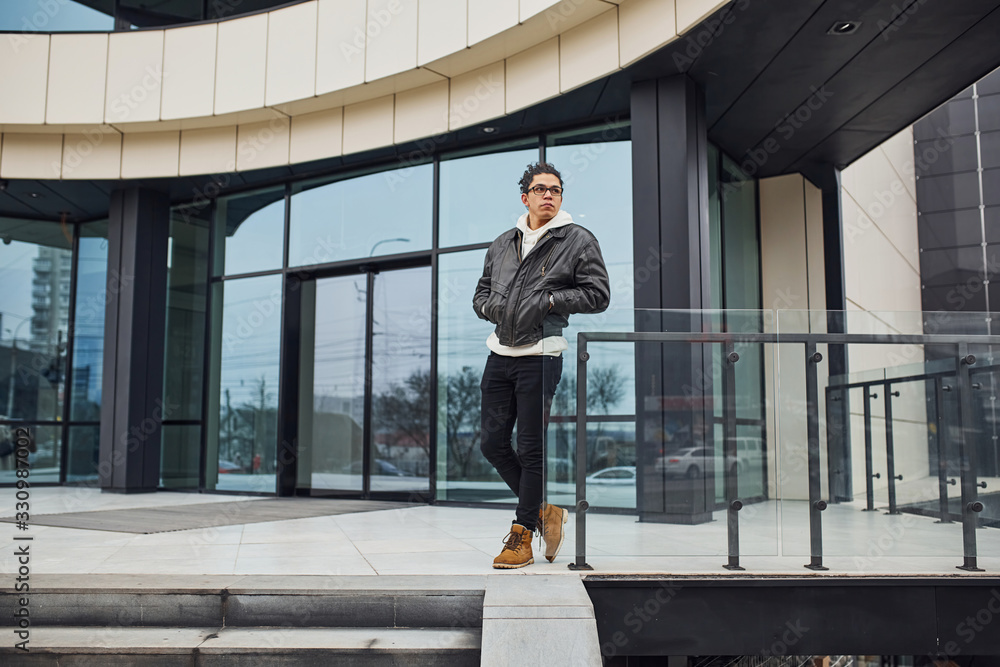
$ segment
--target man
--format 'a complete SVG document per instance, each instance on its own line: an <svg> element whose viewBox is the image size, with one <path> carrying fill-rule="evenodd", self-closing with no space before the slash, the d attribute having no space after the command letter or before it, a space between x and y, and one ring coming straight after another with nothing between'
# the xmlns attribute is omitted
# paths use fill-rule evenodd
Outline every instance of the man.
<svg viewBox="0 0 1000 667"><path fill-rule="evenodd" d="M473 301L475 314L497 326L486 342L490 352L482 379L481 451L518 498L516 517L499 556L494 561L494 568L518 568L533 563L531 537L537 528L545 539L546 557L552 563L560 549L569 512L553 505L542 506L543 439L552 399L562 371L561 353L569 347L562 333L571 313L601 313L610 303L609 277L597 241L591 232L573 223L572 217L561 209L563 194L561 175L550 163L530 164L520 180L521 200L527 209L514 228L499 236L489 247ZM517 423L517 452L512 449L511 435Z"/></svg>

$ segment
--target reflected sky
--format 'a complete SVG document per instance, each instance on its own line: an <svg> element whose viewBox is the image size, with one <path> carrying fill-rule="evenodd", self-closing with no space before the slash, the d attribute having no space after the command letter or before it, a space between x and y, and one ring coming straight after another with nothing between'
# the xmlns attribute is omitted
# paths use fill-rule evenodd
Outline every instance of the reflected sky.
<svg viewBox="0 0 1000 667"><path fill-rule="evenodd" d="M284 216L284 197L280 198L247 215L245 219L241 219L245 214L242 209L258 199L272 199L278 195L273 190L247 197L238 197L220 202L218 214L226 229L225 250L225 275L233 275L281 268L283 260Z"/></svg>
<svg viewBox="0 0 1000 667"><path fill-rule="evenodd" d="M433 166L429 164L405 169L378 173L310 188L292 196L289 259L289 266L313 265L342 260L426 250L431 246L433 203Z"/></svg>
<svg viewBox="0 0 1000 667"><path fill-rule="evenodd" d="M521 203L518 182L527 165L538 160L538 148L441 161L440 172L441 192L439 244L441 248L488 242L515 225L518 218L525 210Z"/></svg>
<svg viewBox="0 0 1000 667"><path fill-rule="evenodd" d="M281 310L281 276L275 275L228 281L224 282L224 303L222 329L221 400L223 407L226 401L226 390L230 390L230 401L234 408L246 403L259 407L261 401L260 388L263 380L265 393L264 402L267 407L277 407Z"/></svg>
<svg viewBox="0 0 1000 667"><path fill-rule="evenodd" d="M12 338L15 328L19 340L26 340L30 334L30 325L25 324L18 329L21 324L32 317L31 298L32 262L38 255L38 246L31 244L14 241L10 244L0 246L0 284L3 288L0 300L0 339L7 341Z"/></svg>
<svg viewBox="0 0 1000 667"><path fill-rule="evenodd" d="M106 288L108 245L105 238L81 238L79 244L78 271L74 336L74 374L72 392L72 419L95 418L100 414L96 412L88 414L86 410L100 404L102 374L104 321L107 292Z"/></svg>
<svg viewBox="0 0 1000 667"><path fill-rule="evenodd" d="M111 16L82 5L71 0L4 0L0 5L0 31L35 32L79 31L110 31L114 29L114 22Z"/></svg>

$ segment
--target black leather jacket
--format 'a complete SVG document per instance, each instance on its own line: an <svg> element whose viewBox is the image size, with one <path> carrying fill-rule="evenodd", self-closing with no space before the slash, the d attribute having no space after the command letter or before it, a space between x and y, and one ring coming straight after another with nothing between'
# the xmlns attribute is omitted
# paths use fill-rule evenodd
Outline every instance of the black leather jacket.
<svg viewBox="0 0 1000 667"><path fill-rule="evenodd" d="M523 262L521 257L522 233L515 227L497 238L488 249L484 264L484 272L477 285L473 301L473 308L478 316L495 324L499 342L506 346L518 346L536 343L544 337L561 335L571 313L600 313L608 307L610 299L609 277L598 243L592 232L572 223L550 230L539 240ZM550 309L549 294L555 303Z"/></svg>

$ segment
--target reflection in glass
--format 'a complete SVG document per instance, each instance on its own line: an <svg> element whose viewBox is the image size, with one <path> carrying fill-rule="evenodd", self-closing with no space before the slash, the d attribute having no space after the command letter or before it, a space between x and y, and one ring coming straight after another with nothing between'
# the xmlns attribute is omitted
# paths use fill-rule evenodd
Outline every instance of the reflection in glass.
<svg viewBox="0 0 1000 667"><path fill-rule="evenodd" d="M298 487L316 490L361 491L363 487L363 471L366 313L367 309L367 276L363 275L337 277L302 283L302 318L300 354Z"/></svg>
<svg viewBox="0 0 1000 667"><path fill-rule="evenodd" d="M209 467L228 468L229 473L219 473L215 485L210 474L207 486L219 489L266 492L275 492L278 381L279 375L281 276L265 276L227 281L221 284L221 326L212 330L220 331L216 344L218 351L217 383L211 387L219 416L215 433L209 432L217 440L217 455L208 457Z"/></svg>
<svg viewBox="0 0 1000 667"><path fill-rule="evenodd" d="M71 426L68 430L68 453L66 482L98 481L99 445L100 425L86 425L84 426Z"/></svg>
<svg viewBox="0 0 1000 667"><path fill-rule="evenodd" d="M443 160L440 164L440 204L439 247L446 247L489 242L514 225L524 209L520 202L519 180L528 164L539 160L537 144L531 148L506 152Z"/></svg>
<svg viewBox="0 0 1000 667"><path fill-rule="evenodd" d="M115 286L107 285L107 266L108 248L106 222L82 226L79 247L74 332L73 373L73 385L71 389L71 419L78 421L100 421L100 412L105 308L109 289ZM70 462L72 467L73 455L71 451Z"/></svg>
<svg viewBox="0 0 1000 667"><path fill-rule="evenodd" d="M110 31L114 29L114 0L89 0L85 3L74 0L58 0L54 2L41 2L37 0L5 0L0 6L0 31L23 32L100 31ZM18 44L16 35L11 45Z"/></svg>
<svg viewBox="0 0 1000 667"><path fill-rule="evenodd" d="M483 272L484 249L439 255L438 264L438 358L437 497L442 500L479 501L497 499L512 500L510 490L480 452L481 379L488 352L486 341L494 326L476 317L471 305L476 283Z"/></svg>
<svg viewBox="0 0 1000 667"><path fill-rule="evenodd" d="M58 425L47 426L33 425L24 426L0 423L0 484L12 484L17 481L15 451L19 428L25 428L29 431L28 460L31 472L30 483L59 482L59 469L61 454L61 435L62 427Z"/></svg>
<svg viewBox="0 0 1000 667"><path fill-rule="evenodd" d="M634 331L634 284L642 275L633 271L631 172L631 146L626 125L553 137L545 158L560 170L566 187L562 209L572 215L575 222L590 230L597 238L608 269L611 287L611 302L607 312L595 315L573 315L564 333L571 350L565 353L562 374L553 405L548 447L548 494L558 493L564 477L562 469L575 470L575 436L566 420L576 415L576 336L579 331ZM603 501L614 507L635 507L635 485L633 468L637 465L635 422L607 421L600 418L612 415L631 415L635 413L635 354L633 345L594 344L589 347L591 358L588 367L587 412L596 419L588 420L587 475L632 475L631 483L615 482L616 490ZM660 263L659 251L652 250L639 261Z"/></svg>
<svg viewBox="0 0 1000 667"><path fill-rule="evenodd" d="M217 244L213 266L215 275L235 275L281 268L283 259L284 233L284 188L280 187L253 193L218 199L216 206L216 236L221 242Z"/></svg>
<svg viewBox="0 0 1000 667"><path fill-rule="evenodd" d="M64 228L56 224L36 223L26 227L21 221L7 220L0 222L0 234L5 238L0 248L0 322L0 420L7 418L32 421L54 421L62 419L62 401L65 377L72 263L72 228ZM31 242L18 240L19 232L31 228Z"/></svg>
<svg viewBox="0 0 1000 667"><path fill-rule="evenodd" d="M427 491L429 487L430 409L431 376L430 371L430 266L382 273L376 277L373 310L372 428L371 491Z"/></svg>
<svg viewBox="0 0 1000 667"><path fill-rule="evenodd" d="M201 425L177 425L165 424L162 429L161 470L161 486L171 489L195 489L199 486L201 439ZM219 461L218 473L223 475L234 473L234 469L226 462Z"/></svg>
<svg viewBox="0 0 1000 667"><path fill-rule="evenodd" d="M433 165L427 164L404 169L382 172L334 182L303 184L292 197L289 260L289 266L313 265L342 260L426 250L431 247L433 186Z"/></svg>
<svg viewBox="0 0 1000 667"><path fill-rule="evenodd" d="M167 262L168 277L167 292L166 344L164 374L164 404L171 407L170 413L164 416L166 420L200 420L202 411L203 364L206 315L208 245L209 227L207 210L174 209L171 216L169 252Z"/></svg>

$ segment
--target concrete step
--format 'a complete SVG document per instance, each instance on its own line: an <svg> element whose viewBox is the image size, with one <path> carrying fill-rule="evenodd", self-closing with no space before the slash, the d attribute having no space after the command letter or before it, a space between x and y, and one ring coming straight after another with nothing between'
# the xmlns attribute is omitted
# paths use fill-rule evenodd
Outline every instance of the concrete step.
<svg viewBox="0 0 1000 667"><path fill-rule="evenodd" d="M32 583L29 600L31 626L158 627L250 627L265 626L349 628L356 627L407 628L481 628L485 577L229 577L177 580L161 577L100 579L91 577L64 580L55 575ZM14 615L21 595L9 589L0 591L0 627L11 627L18 621Z"/></svg>
<svg viewBox="0 0 1000 667"><path fill-rule="evenodd" d="M441 629L433 628L400 628L200 627L125 627L103 628L67 627L32 627L27 653L8 645L0 646L0 664L11 667L22 665L60 665L117 667L129 665L154 666L228 667L238 665L294 667L316 667L340 664L365 667L400 666L479 666L482 640L480 628Z"/></svg>

